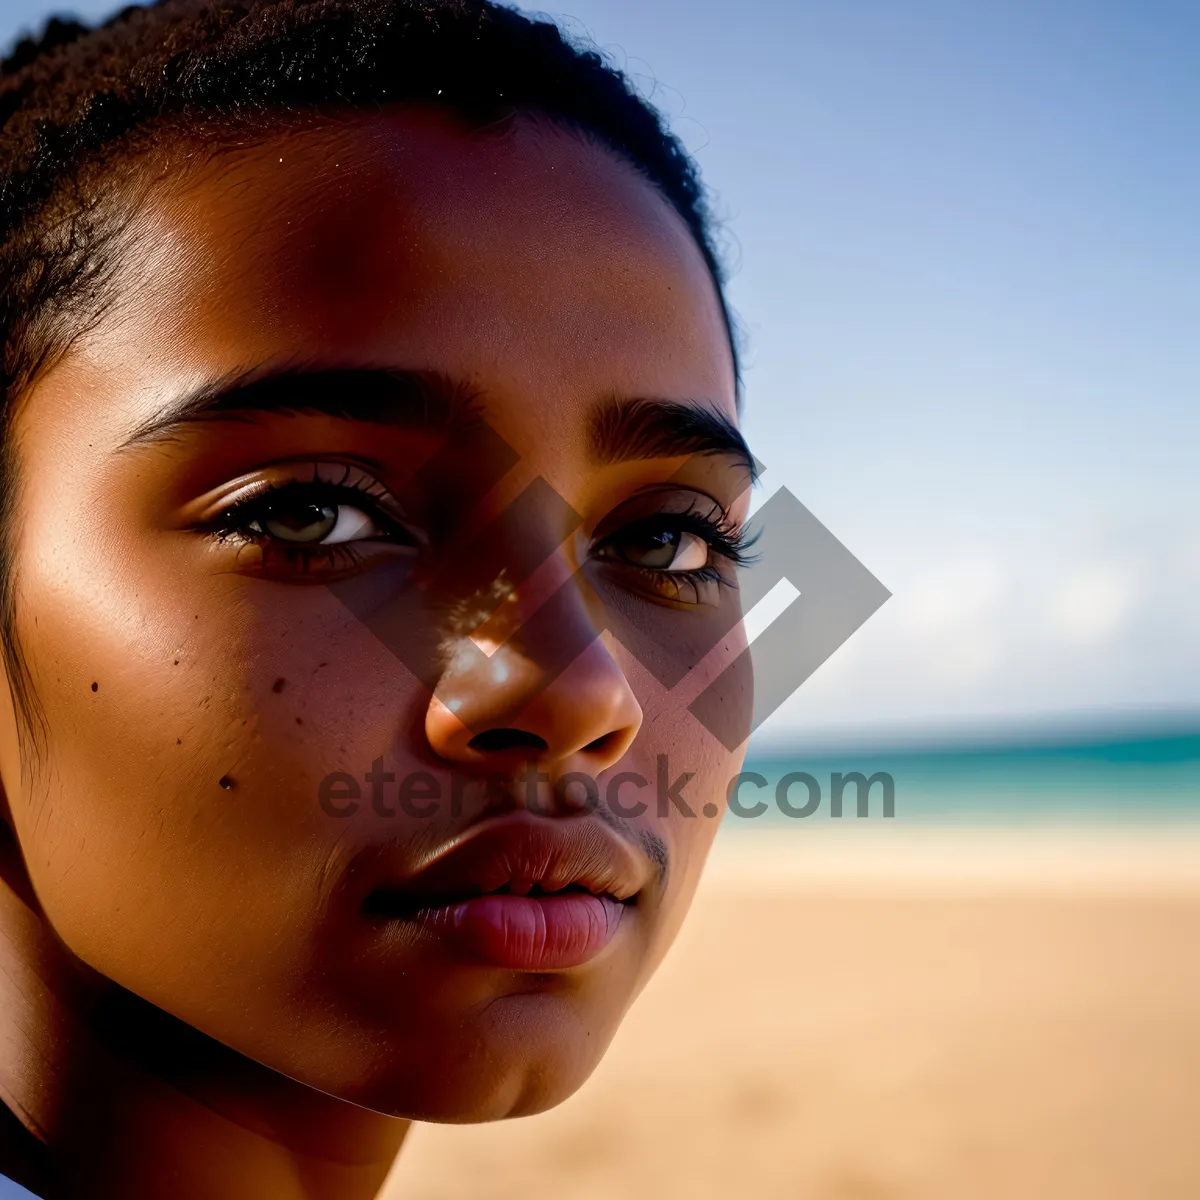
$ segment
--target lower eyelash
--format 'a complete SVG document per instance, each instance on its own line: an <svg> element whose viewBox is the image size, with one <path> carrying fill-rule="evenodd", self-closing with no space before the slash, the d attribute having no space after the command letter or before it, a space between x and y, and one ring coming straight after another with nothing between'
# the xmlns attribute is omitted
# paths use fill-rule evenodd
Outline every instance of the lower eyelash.
<svg viewBox="0 0 1200 1200"><path fill-rule="evenodd" d="M650 589L669 599L692 604L700 604L700 588L706 585L714 585L719 588L732 588L736 590L737 584L724 576L718 569L710 564L693 570L672 572L632 566L625 568L643 577ZM689 588L693 594L689 599L685 594Z"/></svg>
<svg viewBox="0 0 1200 1200"><path fill-rule="evenodd" d="M298 568L301 574L323 569L330 570L357 566L364 556L356 543L313 544L309 546L281 544L266 537L254 537L239 533L216 532L218 542L237 544L239 556L243 550L258 550L259 558L256 567L260 569L271 569L278 566Z"/></svg>
<svg viewBox="0 0 1200 1200"><path fill-rule="evenodd" d="M308 571L321 567L330 569L356 565L362 561L362 552L356 548L356 543L348 542L325 545L318 544L308 547L285 547L274 543L264 546L264 565L268 554L282 557L285 565L301 564L303 570Z"/></svg>

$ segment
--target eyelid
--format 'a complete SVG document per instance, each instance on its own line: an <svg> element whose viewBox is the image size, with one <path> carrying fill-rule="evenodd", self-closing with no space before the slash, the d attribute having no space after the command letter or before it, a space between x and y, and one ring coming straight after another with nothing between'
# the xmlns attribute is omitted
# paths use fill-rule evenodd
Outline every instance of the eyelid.
<svg viewBox="0 0 1200 1200"><path fill-rule="evenodd" d="M375 507L389 519L402 525L420 541L428 540L398 501L375 474L358 464L335 459L309 460L272 464L224 483L186 506L185 513L188 524L194 527L210 525L234 509L253 500L297 487L323 488L350 497L362 497L361 508Z"/></svg>
<svg viewBox="0 0 1200 1200"><path fill-rule="evenodd" d="M644 487L613 506L592 530L589 541L594 545L599 544L616 532L641 521L699 512L703 515L710 512L714 515L712 523L724 529L734 528L729 512L721 502L709 493L692 486L673 482L660 482Z"/></svg>

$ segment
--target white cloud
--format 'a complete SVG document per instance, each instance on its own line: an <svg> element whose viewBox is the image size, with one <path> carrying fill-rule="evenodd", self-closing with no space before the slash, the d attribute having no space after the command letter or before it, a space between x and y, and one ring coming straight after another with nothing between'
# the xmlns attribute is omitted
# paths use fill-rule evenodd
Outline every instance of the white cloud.
<svg viewBox="0 0 1200 1200"><path fill-rule="evenodd" d="M975 627L995 605L1000 595L1004 574L994 559L969 552L944 563L937 564L919 574L908 590L897 593L903 621L917 635L936 635L948 628Z"/></svg>
<svg viewBox="0 0 1200 1200"><path fill-rule="evenodd" d="M1071 531L1060 530L1037 543L1028 538L995 541L986 551L964 547L944 550L942 559L892 565L887 581L895 594L771 719L762 732L768 736L823 729L864 730L1041 713L1200 703L1200 618L1198 557L1181 551L1188 539L1176 534L1132 544L1128 537L1092 538L1083 553L1067 554ZM1086 544L1079 530L1074 545Z"/></svg>
<svg viewBox="0 0 1200 1200"><path fill-rule="evenodd" d="M1053 601L1051 612L1057 632L1072 642L1095 646L1109 642L1116 636L1128 619L1133 607L1135 589L1131 571L1116 564L1091 564L1075 570L1059 586Z"/></svg>

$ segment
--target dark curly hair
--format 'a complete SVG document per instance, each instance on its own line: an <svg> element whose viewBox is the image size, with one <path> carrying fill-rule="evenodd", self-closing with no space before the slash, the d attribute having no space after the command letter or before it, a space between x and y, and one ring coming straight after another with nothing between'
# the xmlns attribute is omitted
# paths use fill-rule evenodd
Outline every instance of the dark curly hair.
<svg viewBox="0 0 1200 1200"><path fill-rule="evenodd" d="M9 548L17 486L15 454L6 433L17 398L103 308L108 253L121 217L117 181L143 151L175 135L215 147L328 111L416 102L439 104L476 128L524 109L597 139L625 158L666 197L687 224L712 274L722 303L737 375L736 340L706 198L695 165L656 111L598 51L571 43L554 24L484 0L164 0L149 6L129 6L95 27L51 17L40 36L20 39L0 65L0 635L15 701L30 734L35 710L29 677L13 634L15 597Z"/></svg>

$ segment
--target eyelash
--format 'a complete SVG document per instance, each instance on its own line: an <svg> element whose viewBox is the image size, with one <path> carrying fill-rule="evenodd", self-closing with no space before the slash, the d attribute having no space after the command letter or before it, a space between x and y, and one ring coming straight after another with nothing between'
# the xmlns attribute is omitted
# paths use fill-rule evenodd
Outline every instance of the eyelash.
<svg viewBox="0 0 1200 1200"><path fill-rule="evenodd" d="M403 533L411 544L417 541L396 518L385 511L382 502L389 494L381 484L364 475L361 482L348 482L354 471L348 466L340 481L321 479L315 466L311 480L291 479L278 483L270 481L250 496L233 503L206 523L205 530L223 541L238 541L259 546L265 554L269 551L290 566L299 564L303 570L352 567L363 561L362 543L373 539L326 544L289 544L247 527L255 520L264 518L274 503L290 493L305 503L350 504L361 509L386 533ZM621 526L596 544L597 552L608 544L643 529L695 534L707 544L711 553L734 567L746 566L755 560L750 551L757 538L742 528L731 527L721 507L714 501L708 511L696 507L678 512L665 511L644 516ZM683 571L657 570L618 560L621 566L661 586L664 582L676 589L729 582L715 563Z"/></svg>
<svg viewBox="0 0 1200 1200"><path fill-rule="evenodd" d="M309 503L346 504L363 510L385 534L402 532L413 545L416 541L397 519L385 511L382 501L389 493L377 481L347 482L354 472L347 466L341 480L321 479L318 467L314 466L311 480L291 479L280 482L268 482L250 496L235 502L206 523L204 531L216 536L219 540L257 545L266 553L280 556L287 565L300 564L305 571L324 566L332 568L352 567L363 560L362 544L373 539L333 543L289 544L262 532L248 529L252 521L264 518L274 502L293 493L298 501Z"/></svg>
<svg viewBox="0 0 1200 1200"><path fill-rule="evenodd" d="M744 528L733 528L729 526L718 505L708 513L693 509L678 512L661 512L637 519L621 527L600 542L601 547L620 536L626 536L643 529L695 534L709 546L710 551L734 566L746 566L755 560L750 552L758 536L748 534ZM691 577L715 580L719 578L714 567L710 564L690 571L669 572L680 580ZM713 513L721 513L719 520Z"/></svg>
<svg viewBox="0 0 1200 1200"><path fill-rule="evenodd" d="M709 588L736 587L719 564L712 561L713 554L728 566L739 567L752 563L755 558L750 552L758 537L741 527L731 527L723 510L715 502L708 512L695 508L679 512L662 512L634 521L609 535L612 539L645 528L695 534L709 546L710 559L704 566L683 571L663 571L626 563L623 568L643 578L651 591L669 600L692 606L705 602L716 602Z"/></svg>

